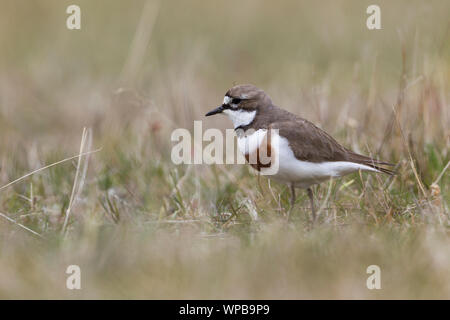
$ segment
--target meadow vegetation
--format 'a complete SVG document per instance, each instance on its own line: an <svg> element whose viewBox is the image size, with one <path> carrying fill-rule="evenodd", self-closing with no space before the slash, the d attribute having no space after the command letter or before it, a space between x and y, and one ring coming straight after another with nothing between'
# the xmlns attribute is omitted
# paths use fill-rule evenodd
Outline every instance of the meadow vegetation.
<svg viewBox="0 0 450 320"><path fill-rule="evenodd" d="M149 1L76 1L82 11L82 30L72 31L65 29L66 7L74 1L49 0L29 1L0 0L0 298L266 298L450 298L450 172L450 1L377 1L382 11L382 30L367 30L365 9L374 1ZM174 165L170 159L172 131L177 128L192 129L194 120L203 120L203 128L232 128L226 117L203 118L206 111L219 104L228 88L239 83L251 83L265 90L276 104L314 122L355 151L395 163L398 175L355 174L314 187L320 218L313 228L309 221L309 201L306 193L299 193L291 223L284 222L289 206L289 188L253 174L249 165ZM82 290L66 290L66 267L75 263L82 269ZM366 267L378 264L382 273L382 290L366 289Z"/></svg>

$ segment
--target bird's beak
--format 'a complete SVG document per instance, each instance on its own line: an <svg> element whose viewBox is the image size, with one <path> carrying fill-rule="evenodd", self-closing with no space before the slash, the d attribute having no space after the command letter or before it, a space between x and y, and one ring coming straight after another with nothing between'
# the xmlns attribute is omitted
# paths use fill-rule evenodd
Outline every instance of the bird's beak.
<svg viewBox="0 0 450 320"><path fill-rule="evenodd" d="M217 114L222 113L223 109L224 111L223 105L220 106L212 110L205 115L205 116L209 116Z"/></svg>

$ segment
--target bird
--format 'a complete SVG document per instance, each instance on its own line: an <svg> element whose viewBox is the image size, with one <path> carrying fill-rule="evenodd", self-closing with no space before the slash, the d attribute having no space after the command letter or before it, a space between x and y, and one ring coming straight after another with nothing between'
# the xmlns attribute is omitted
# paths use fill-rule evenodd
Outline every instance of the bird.
<svg viewBox="0 0 450 320"><path fill-rule="evenodd" d="M222 104L207 113L206 117L218 114L226 114L232 122L236 133L239 151L243 154L252 167L261 173L266 174L270 179L287 184L290 188L290 209L287 215L288 221L296 199L296 188L305 189L309 197L313 224L316 220L316 212L312 186L333 178L337 178L360 170L391 175L396 173L392 170L384 167L394 165L371 157L359 154L341 145L329 134L306 119L274 105L270 97L262 90L251 84L243 84L234 86L226 92ZM261 155L263 150L266 155L266 160Z"/></svg>

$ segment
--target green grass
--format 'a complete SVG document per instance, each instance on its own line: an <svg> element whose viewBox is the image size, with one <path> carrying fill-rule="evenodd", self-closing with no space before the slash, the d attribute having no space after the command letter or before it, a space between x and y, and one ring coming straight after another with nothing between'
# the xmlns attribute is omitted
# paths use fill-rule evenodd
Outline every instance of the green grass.
<svg viewBox="0 0 450 320"><path fill-rule="evenodd" d="M447 1L381 1L383 30L369 32L365 27L365 9L369 1L288 1L276 4L254 2L186 3L166 1L145 6L145 1L78 1L82 9L82 31L65 30L65 9L71 2L43 0L27 3L5 0L0 13L0 155L0 188L28 173L79 153L83 127L89 128L83 151L102 149L81 159L80 169L76 158L43 170L0 190L0 298L419 298L450 298L449 178L450 76L450 56ZM246 165L174 165L170 159L172 129L181 127L192 129L194 120L203 120L203 128L231 128L225 118L204 119L203 114L219 102L232 84L250 82L264 89L275 103L320 125L347 147L397 164L397 176L354 174L313 188L320 214L316 226L311 226L309 200L305 193L299 191L291 224L285 222L289 204L289 188L253 174ZM67 290L65 269L73 263L82 267L82 291ZM373 263L381 268L382 290L366 289L366 268ZM146 29L154 26L148 38L136 36L139 23ZM132 46L135 35L137 44L148 41L150 46ZM69 212L73 189L75 196ZM67 211L70 215L64 231Z"/></svg>

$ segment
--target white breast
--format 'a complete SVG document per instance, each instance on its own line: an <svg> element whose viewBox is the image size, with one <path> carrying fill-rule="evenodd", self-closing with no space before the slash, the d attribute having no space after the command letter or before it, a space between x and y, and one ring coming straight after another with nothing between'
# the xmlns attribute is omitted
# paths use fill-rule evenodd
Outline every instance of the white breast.
<svg viewBox="0 0 450 320"><path fill-rule="evenodd" d="M255 131L251 134L246 134L242 136L238 137L238 147L240 152L245 155L246 154L250 154L255 152L260 146L266 136L267 132L268 131L264 129L260 129L256 131Z"/></svg>

